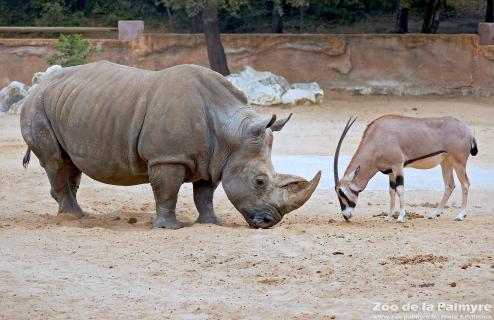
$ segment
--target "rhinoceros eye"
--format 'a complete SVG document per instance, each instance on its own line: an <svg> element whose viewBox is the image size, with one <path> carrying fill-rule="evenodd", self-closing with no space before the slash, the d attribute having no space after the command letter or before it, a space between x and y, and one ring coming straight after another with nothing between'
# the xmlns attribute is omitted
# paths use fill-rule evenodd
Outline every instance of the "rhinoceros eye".
<svg viewBox="0 0 494 320"><path fill-rule="evenodd" d="M265 186L266 182L266 178L262 176L259 176L255 178L255 181L256 187L260 188Z"/></svg>

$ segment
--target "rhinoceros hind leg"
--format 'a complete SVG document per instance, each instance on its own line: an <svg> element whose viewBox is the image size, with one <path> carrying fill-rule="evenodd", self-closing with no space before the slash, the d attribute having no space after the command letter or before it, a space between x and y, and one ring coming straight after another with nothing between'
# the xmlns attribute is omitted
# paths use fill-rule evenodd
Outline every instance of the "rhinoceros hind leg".
<svg viewBox="0 0 494 320"><path fill-rule="evenodd" d="M199 216L196 221L196 223L211 224L215 224L220 225L222 222L216 215L214 211L213 204L213 198L214 192L218 185L219 184L209 180L200 180L193 183L194 200L196 207L199 212Z"/></svg>
<svg viewBox="0 0 494 320"><path fill-rule="evenodd" d="M59 204L59 213L68 214L77 217L81 217L85 215L79 206L76 199L76 193L80 182L81 172L73 163L68 155L62 149L44 112L42 105L38 105L33 109L25 112L32 112L21 123L23 136L29 147L39 159L41 165L45 170L50 181L51 187L51 195Z"/></svg>
<svg viewBox="0 0 494 320"><path fill-rule="evenodd" d="M148 169L150 183L152 187L155 199L157 216L152 224L154 228L178 229L183 227L183 224L177 220L175 212L177 197L179 189L185 178L185 168L181 165L171 165L162 164L158 165L154 165Z"/></svg>
<svg viewBox="0 0 494 320"><path fill-rule="evenodd" d="M51 190L50 192L53 198L58 202L59 206L58 213L75 217L80 218L86 215L77 203L76 194L80 181L81 173L70 160L50 160L43 163L51 185Z"/></svg>

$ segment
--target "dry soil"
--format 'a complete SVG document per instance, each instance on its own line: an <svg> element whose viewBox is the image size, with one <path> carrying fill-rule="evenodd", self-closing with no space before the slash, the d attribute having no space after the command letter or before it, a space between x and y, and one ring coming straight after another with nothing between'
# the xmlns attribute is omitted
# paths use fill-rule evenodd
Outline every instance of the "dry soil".
<svg viewBox="0 0 494 320"><path fill-rule="evenodd" d="M319 188L306 205L285 217L279 225L269 230L251 230L229 202L221 189L216 193L215 208L224 225L192 225L197 216L190 185L182 186L178 206L178 216L187 226L180 230L153 230L150 225L154 215L153 197L149 186L120 187L101 184L83 176L78 202L90 215L82 220L67 220L56 216L57 205L50 196L47 177L34 157L27 172L20 166L25 147L20 133L18 116L3 115L0 121L0 319L142 319L165 318L192 319L243 319L247 318L278 319L367 319L392 313L373 310L378 302L388 305L453 303L494 304L494 214L494 190L483 189L471 192L467 219L461 223L453 221L461 196L459 188L455 190L444 215L435 220L426 219L441 196L441 192L428 191L427 187L406 193L407 209L413 215L403 224L384 222L382 213L388 208L388 193L384 191L362 192L353 220L349 224L342 220L334 191ZM421 98L343 97L334 96L326 99L321 107L258 108L265 115L295 113L283 131L275 134L273 154L332 155L344 123L350 115L357 115L359 120L349 133L342 150L343 154L352 155L367 123L379 115L390 113L421 116L453 115L462 120L475 131L480 151L478 156L470 159L474 166L493 168L494 158L494 106L490 100L467 98Z"/></svg>

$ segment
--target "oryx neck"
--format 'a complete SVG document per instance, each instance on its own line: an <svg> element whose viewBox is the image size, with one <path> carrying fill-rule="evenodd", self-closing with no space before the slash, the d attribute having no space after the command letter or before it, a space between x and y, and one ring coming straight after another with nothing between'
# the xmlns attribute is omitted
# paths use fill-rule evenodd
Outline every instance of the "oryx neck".
<svg viewBox="0 0 494 320"><path fill-rule="evenodd" d="M357 193L363 191L366 187L369 181L377 172L374 165L372 160L367 161L355 161L352 165L352 162L348 167L345 173L345 178L349 178L349 174L350 175L358 168L358 172L351 180L348 186L350 190L348 191L353 191Z"/></svg>

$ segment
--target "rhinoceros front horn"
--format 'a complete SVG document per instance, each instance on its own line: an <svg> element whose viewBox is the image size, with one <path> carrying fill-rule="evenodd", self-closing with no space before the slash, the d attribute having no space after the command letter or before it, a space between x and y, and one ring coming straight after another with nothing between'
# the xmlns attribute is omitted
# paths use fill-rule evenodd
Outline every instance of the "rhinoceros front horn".
<svg viewBox="0 0 494 320"><path fill-rule="evenodd" d="M321 171L319 171L310 182L302 178L293 176L285 176L285 180L292 180L287 182L281 187L287 189L287 194L286 203L282 207L283 214L290 212L302 206L311 196L317 187L321 177Z"/></svg>

